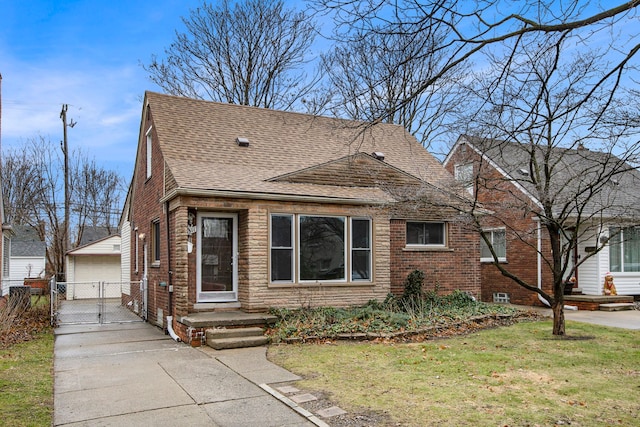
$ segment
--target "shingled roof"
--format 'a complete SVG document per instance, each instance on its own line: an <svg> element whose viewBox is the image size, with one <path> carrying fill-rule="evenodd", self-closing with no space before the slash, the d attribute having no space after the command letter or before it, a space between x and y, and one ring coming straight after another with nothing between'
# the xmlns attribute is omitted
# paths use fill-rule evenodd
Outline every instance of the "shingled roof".
<svg viewBox="0 0 640 427"><path fill-rule="evenodd" d="M164 160L167 191L225 192L229 195L259 195L263 197L308 197L366 202L388 202L394 198L380 186L379 179L398 184L428 184L441 188L451 187L452 177L433 156L419 144L417 140L400 126L380 123L373 126L364 123L317 116L230 104L198 100L147 92L145 114L151 114ZM240 146L237 142L238 137L248 140L248 146ZM384 160L379 157L375 152L384 154ZM142 132L146 132L144 116Z"/></svg>
<svg viewBox="0 0 640 427"><path fill-rule="evenodd" d="M37 228L29 226L22 226L18 225L13 227L14 235L11 239L11 257L45 257L46 253L46 243L39 237Z"/></svg>
<svg viewBox="0 0 640 427"><path fill-rule="evenodd" d="M493 139L468 136L461 136L460 141L465 142L481 154L508 179L519 185L531 199L539 203L540 195L534 184L530 169L532 154L541 169L545 164L552 169L548 183L548 196L554 199L556 207L561 208L568 206L580 206L583 215L594 215L640 217L640 171L625 162L611 153L595 151L582 147L576 148L548 147L510 142Z"/></svg>

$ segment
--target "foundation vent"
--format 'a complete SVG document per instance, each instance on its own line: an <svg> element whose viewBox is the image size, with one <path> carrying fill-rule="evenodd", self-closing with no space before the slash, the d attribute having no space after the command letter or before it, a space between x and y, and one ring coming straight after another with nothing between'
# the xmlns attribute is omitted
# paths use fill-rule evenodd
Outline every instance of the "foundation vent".
<svg viewBox="0 0 640 427"><path fill-rule="evenodd" d="M502 292L496 292L494 293L493 294L493 302L496 303L508 303L510 302L510 298L508 293Z"/></svg>

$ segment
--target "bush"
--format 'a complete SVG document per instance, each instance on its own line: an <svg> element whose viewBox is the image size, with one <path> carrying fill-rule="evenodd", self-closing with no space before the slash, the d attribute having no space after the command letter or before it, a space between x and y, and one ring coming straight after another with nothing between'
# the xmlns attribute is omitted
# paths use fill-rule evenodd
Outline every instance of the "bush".
<svg viewBox="0 0 640 427"><path fill-rule="evenodd" d="M341 334L370 333L375 334L417 330L427 327L445 324L451 321L463 321L477 315L496 314L514 314L519 310L505 306L478 302L465 292L457 291L445 296L437 296L436 292L430 291L422 298L416 298L405 304L404 297L397 298L390 294L383 302L372 300L363 306L346 308L323 307L317 308L283 309L272 309L271 313L278 317L276 324L269 332L274 341L290 338L315 339L333 339Z"/></svg>

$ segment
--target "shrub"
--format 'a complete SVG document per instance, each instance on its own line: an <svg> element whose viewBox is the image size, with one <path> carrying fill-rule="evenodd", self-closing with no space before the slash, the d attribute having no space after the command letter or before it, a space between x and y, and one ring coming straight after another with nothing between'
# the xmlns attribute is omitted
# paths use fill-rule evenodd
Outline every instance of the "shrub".
<svg viewBox="0 0 640 427"><path fill-rule="evenodd" d="M419 270L413 270L407 277L404 283L404 289L401 306L415 309L418 304L422 301L424 296L423 291L424 280L425 276L423 272Z"/></svg>

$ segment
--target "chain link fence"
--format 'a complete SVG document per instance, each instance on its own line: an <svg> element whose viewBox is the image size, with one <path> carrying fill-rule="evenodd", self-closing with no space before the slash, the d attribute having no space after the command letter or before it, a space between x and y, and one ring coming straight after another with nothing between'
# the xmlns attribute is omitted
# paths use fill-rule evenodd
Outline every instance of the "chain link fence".
<svg viewBox="0 0 640 427"><path fill-rule="evenodd" d="M51 295L51 306L52 324L56 325L73 324L95 324L137 322L143 320L144 306L142 282L56 282L53 278L50 283Z"/></svg>

